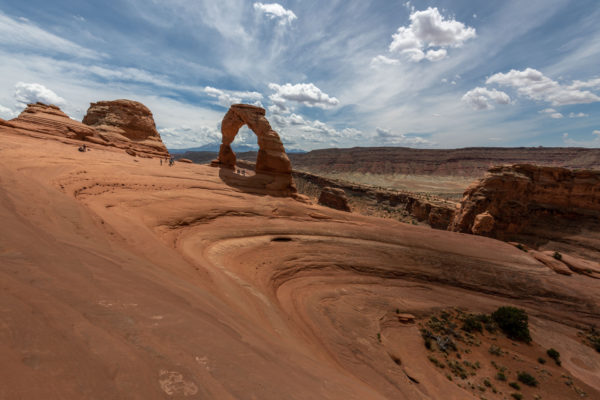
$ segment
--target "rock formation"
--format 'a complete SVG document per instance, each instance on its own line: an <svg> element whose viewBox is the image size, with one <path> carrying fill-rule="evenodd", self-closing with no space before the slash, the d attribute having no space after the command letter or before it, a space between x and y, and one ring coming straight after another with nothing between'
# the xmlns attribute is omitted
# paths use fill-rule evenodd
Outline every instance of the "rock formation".
<svg viewBox="0 0 600 400"><path fill-rule="evenodd" d="M83 119L83 123L94 128L97 132L96 137L87 139L93 142L132 150L139 155L167 157L169 154L158 133L151 111L141 103L135 101L122 99L111 101L103 101L92 103Z"/></svg>
<svg viewBox="0 0 600 400"><path fill-rule="evenodd" d="M587 243L584 247L594 246L593 241L600 240L597 229L600 225L600 172L588 170L570 170L565 168L536 166L527 164L519 164L511 166L500 166L491 168L485 177L468 188L465 193L460 206L449 229L454 231L479 234L506 240L514 238L535 246L551 241L573 243L579 232L591 231L584 235ZM561 237L566 235L570 236L568 240Z"/></svg>
<svg viewBox="0 0 600 400"><path fill-rule="evenodd" d="M47 105L39 102L34 104L28 104L24 111L16 118L11 120L8 125L26 132L33 133L38 133L62 137L79 140L84 140L95 135L95 130L79 122L72 119L55 105Z"/></svg>
<svg viewBox="0 0 600 400"><path fill-rule="evenodd" d="M351 210L348 203L348 199L343 189L328 187L322 189L318 202L322 205L339 210L344 211L350 212Z"/></svg>
<svg viewBox="0 0 600 400"><path fill-rule="evenodd" d="M264 184L265 188L273 193L283 193L292 194L296 192L291 173L292 171L291 165L279 136L271 127L265 116L265 110L259 107L245 104L234 104L230 108L223 119L221 126L222 138L218 159L214 161L211 165L234 169L236 164L236 157L231 146L240 128L245 124L256 134L259 148L255 169L257 174L269 175L274 179Z"/></svg>

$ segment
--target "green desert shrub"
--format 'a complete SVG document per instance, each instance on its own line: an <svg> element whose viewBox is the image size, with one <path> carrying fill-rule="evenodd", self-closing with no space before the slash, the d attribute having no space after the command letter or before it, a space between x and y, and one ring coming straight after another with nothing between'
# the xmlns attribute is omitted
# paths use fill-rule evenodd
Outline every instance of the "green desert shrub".
<svg viewBox="0 0 600 400"><path fill-rule="evenodd" d="M511 397L513 397L513 399L517 400L521 400L523 399L523 395L519 393L513 393L512 392Z"/></svg>
<svg viewBox="0 0 600 400"><path fill-rule="evenodd" d="M463 319L463 325L461 329L465 331L470 333L475 332L482 332L483 330L483 326L479 319L477 315L469 314Z"/></svg>
<svg viewBox="0 0 600 400"><path fill-rule="evenodd" d="M504 306L497 309L492 315L492 317L502 331L511 339L528 343L532 341L528 326L528 317L525 311L521 309L509 306Z"/></svg>
<svg viewBox="0 0 600 400"><path fill-rule="evenodd" d="M560 353L556 350L553 348L551 348L547 350L547 355L555 361L557 365L561 365L560 357Z"/></svg>
<svg viewBox="0 0 600 400"><path fill-rule="evenodd" d="M516 382L511 382L510 381L509 386L517 390L520 390L520 385Z"/></svg>
<svg viewBox="0 0 600 400"><path fill-rule="evenodd" d="M519 381L526 385L534 387L538 385L538 381L533 376L526 372L519 372L517 377Z"/></svg>
<svg viewBox="0 0 600 400"><path fill-rule="evenodd" d="M555 251L553 255L553 257L557 260L562 260L562 254L557 251Z"/></svg>

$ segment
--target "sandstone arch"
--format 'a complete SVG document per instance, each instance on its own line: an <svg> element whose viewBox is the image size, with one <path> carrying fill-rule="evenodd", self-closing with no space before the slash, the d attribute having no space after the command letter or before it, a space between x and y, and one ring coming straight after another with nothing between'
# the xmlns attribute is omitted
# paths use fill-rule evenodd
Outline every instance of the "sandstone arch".
<svg viewBox="0 0 600 400"><path fill-rule="evenodd" d="M222 139L218 158L212 165L234 169L236 165L236 157L231 146L240 128L245 125L256 134L259 148L255 168L257 175L269 175L275 178L264 184L266 189L273 190L290 194L296 193L291 174L292 170L291 165L279 136L271 127L265 116L265 108L244 104L233 104L224 117L221 125Z"/></svg>

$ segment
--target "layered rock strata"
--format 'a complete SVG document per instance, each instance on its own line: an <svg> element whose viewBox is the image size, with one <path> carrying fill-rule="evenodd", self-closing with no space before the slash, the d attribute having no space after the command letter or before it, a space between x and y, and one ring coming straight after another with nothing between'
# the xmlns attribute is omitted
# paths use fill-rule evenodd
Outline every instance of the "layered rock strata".
<svg viewBox="0 0 600 400"><path fill-rule="evenodd" d="M485 177L468 188L465 193L460 206L449 229L454 231L478 234L503 239L519 239L536 247L549 242L562 243L559 247L567 250L568 246L592 249L600 244L599 228L600 224L600 172L588 170L571 170L563 168L520 164L509 166L500 166L491 168Z"/></svg>
<svg viewBox="0 0 600 400"><path fill-rule="evenodd" d="M18 117L2 125L19 129L28 132L45 134L79 140L86 140L96 134L95 130L77 121L72 119L55 105L47 105L39 102L32 104L28 104Z"/></svg>
<svg viewBox="0 0 600 400"><path fill-rule="evenodd" d="M156 128L152 113L147 107L136 101L122 99L111 101L102 101L91 104L83 120L83 124L93 127L98 134L88 140L100 144L106 144L130 150L140 156L149 156L168 157L169 154Z"/></svg>
<svg viewBox="0 0 600 400"><path fill-rule="evenodd" d="M232 169L236 167L236 157L231 146L240 128L245 125L255 133L257 137L259 149L257 157L255 170L258 175L267 175L273 177L269 182L255 179L253 183L257 183L273 194L291 195L297 193L293 181L291 164L278 134L271 127L265 116L265 108L244 104L234 104L230 108L223 119L221 126L222 138L218 159L213 161L212 165ZM247 183L252 183L248 180Z"/></svg>

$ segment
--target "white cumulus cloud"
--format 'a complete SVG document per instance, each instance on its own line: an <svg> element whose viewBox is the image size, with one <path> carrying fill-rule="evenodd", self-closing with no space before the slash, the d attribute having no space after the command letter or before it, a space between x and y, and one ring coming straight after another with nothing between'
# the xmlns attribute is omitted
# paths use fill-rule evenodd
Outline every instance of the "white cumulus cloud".
<svg viewBox="0 0 600 400"><path fill-rule="evenodd" d="M309 107L317 107L325 109L334 107L339 104L339 100L323 92L317 87L311 83L292 84L288 83L281 85L273 83L269 83L269 88L276 92L269 96L270 100L280 109L285 109L288 101L299 103Z"/></svg>
<svg viewBox="0 0 600 400"><path fill-rule="evenodd" d="M540 111L539 113L544 114L548 114L551 118L555 119L559 119L564 117L564 115L556 110L552 108L547 108L545 109Z"/></svg>
<svg viewBox="0 0 600 400"><path fill-rule="evenodd" d="M569 113L569 118L581 118L588 117L589 115L582 112L576 113L573 112Z"/></svg>
<svg viewBox="0 0 600 400"><path fill-rule="evenodd" d="M286 9L281 5L277 3L270 3L266 4L259 2L253 4L254 9L259 12L262 13L271 19L278 19L281 25L291 24L293 20L297 19L297 17L293 11Z"/></svg>
<svg viewBox="0 0 600 400"><path fill-rule="evenodd" d="M493 89L489 89L482 87L477 87L464 94L462 100L477 110L487 110L495 108L492 103L501 104L509 104L511 100L509 96L504 92Z"/></svg>
<svg viewBox="0 0 600 400"><path fill-rule="evenodd" d="M61 106L66 104L65 100L49 89L38 83L30 83L18 82L15 86L15 99L22 106L31 103L39 102L50 105L51 104Z"/></svg>
<svg viewBox="0 0 600 400"><path fill-rule="evenodd" d="M432 61L439 61L447 56L447 47L460 47L469 39L476 37L476 30L473 28L453 19L447 19L442 16L437 8L430 7L422 11L413 11L410 16L411 25L399 27L396 33L392 35L392 41L389 47L389 51L393 53L399 53L415 63L424 59Z"/></svg>
<svg viewBox="0 0 600 400"><path fill-rule="evenodd" d="M0 118L7 119L11 119L17 116L18 114L10 108L0 105Z"/></svg>
<svg viewBox="0 0 600 400"><path fill-rule="evenodd" d="M548 102L555 106L590 103L600 101L600 96L586 90L578 90L586 82L577 81L570 86L561 84L549 78L539 71L531 68L528 68L522 71L512 70L507 73L498 73L493 75L487 79L486 84L496 84L515 88L519 95L535 100Z"/></svg>

